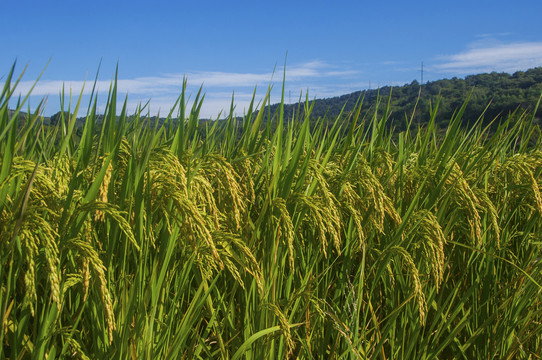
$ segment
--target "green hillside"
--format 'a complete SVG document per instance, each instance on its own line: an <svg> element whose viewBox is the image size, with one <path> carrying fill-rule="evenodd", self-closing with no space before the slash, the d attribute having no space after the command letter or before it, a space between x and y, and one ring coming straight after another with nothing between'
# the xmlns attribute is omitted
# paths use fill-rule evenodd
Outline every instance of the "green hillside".
<svg viewBox="0 0 542 360"><path fill-rule="evenodd" d="M456 78L446 79L426 83L421 86L419 82L415 80L406 85L395 87L388 86L373 90L366 90L331 98L312 100L313 108L310 115L314 119L324 116L328 119L336 119L344 108L343 114L347 115L354 107L358 100L363 100L364 104L362 112L371 114L377 101L385 104L390 99L390 108L389 121L399 129L404 129L406 116L410 119L415 108L414 123L425 122L431 107L435 105L440 94L439 110L437 114L437 122L441 127L446 126L448 121L468 98L468 103L463 118L464 122L474 122L483 114L485 122L490 121L500 115L506 115L520 108L524 110L532 110L542 92L542 66L525 71L519 71L512 74L494 72L468 76L463 79ZM298 107L303 114L303 107L298 104L285 105L285 114L296 113ZM278 105L271 105L271 114L277 109Z"/></svg>

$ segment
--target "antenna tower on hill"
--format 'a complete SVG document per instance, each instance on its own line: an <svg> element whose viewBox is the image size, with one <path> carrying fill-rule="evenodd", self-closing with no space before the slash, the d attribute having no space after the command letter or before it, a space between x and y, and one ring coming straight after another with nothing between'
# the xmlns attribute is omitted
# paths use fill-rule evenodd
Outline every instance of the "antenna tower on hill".
<svg viewBox="0 0 542 360"><path fill-rule="evenodd" d="M423 60L421 63L421 85L423 85L423 70L424 72L423 67Z"/></svg>

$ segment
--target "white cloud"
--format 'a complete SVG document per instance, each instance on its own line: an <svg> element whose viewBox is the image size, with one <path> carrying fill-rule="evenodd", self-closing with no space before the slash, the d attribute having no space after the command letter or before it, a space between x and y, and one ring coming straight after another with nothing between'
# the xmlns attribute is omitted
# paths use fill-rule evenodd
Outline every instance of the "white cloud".
<svg viewBox="0 0 542 360"><path fill-rule="evenodd" d="M142 77L131 79L118 79L118 91L123 93L142 94L154 94L174 91L178 92L182 85L183 78L186 77L189 85L196 86L204 85L204 87L224 87L234 89L238 87L253 87L257 85L268 85L271 81L278 82L282 81L282 69L275 72L252 73L218 72L207 71L197 72L191 72L184 74L166 74L162 76ZM334 67L322 62L315 61L297 65L286 68L286 81L297 81L323 78L328 77L343 77L357 74L357 71L347 70L330 70ZM90 94L94 81L85 82L80 80L40 80L31 94L36 95L45 95L58 94L64 85L66 90L72 89L73 93L80 92L84 83L85 85L84 94ZM35 81L21 81L18 86L18 90L25 95L29 90ZM107 80L99 80L96 85L99 91L108 91L111 81Z"/></svg>
<svg viewBox="0 0 542 360"><path fill-rule="evenodd" d="M456 73L460 74L495 71L513 72L519 70L523 70L534 67L542 66L542 42L518 42L516 43L484 45L480 44L460 53L443 57L444 62L434 66L435 69L446 73Z"/></svg>
<svg viewBox="0 0 542 360"><path fill-rule="evenodd" d="M234 101L237 115L241 115L248 106L252 98L255 86L257 86L255 105L262 100L269 84L277 86L282 84L282 67L277 67L275 71L256 73L223 72L209 71L191 72L184 74L165 74L161 76L141 77L130 79L121 79L117 81L119 99L123 100L124 96L128 94L128 111L134 111L139 103L145 103L150 100L149 110L152 116L159 112L163 115L167 114L181 92L183 79L185 76L188 83L187 94L193 99L202 84L206 95L202 109L201 116L215 118L221 110L229 111L232 94L236 95ZM355 88L352 84L344 85L344 80L351 82L359 72L347 69L341 69L320 61L312 61L305 63L286 67L286 99L288 103L291 94L292 101L297 101L301 90L305 91L309 88L309 96L328 97L338 95L353 91L360 90L362 86ZM48 96L54 99L60 92L63 86L67 95L71 92L76 99L84 86L83 95L88 97L94 85L94 81L70 80L39 80L32 92L33 97ZM99 103L105 100L111 84L111 80L97 80L96 87L99 97ZM35 81L21 81L17 87L17 93L27 95ZM280 89L272 92L271 103L280 102ZM50 111L57 112L56 108Z"/></svg>

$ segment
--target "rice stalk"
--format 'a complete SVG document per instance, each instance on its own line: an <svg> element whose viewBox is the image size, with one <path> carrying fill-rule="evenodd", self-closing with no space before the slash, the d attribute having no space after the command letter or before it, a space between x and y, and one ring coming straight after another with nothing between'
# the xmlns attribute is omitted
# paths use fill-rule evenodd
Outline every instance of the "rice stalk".
<svg viewBox="0 0 542 360"><path fill-rule="evenodd" d="M409 252L401 246L393 246L380 254L381 258L386 255L390 254L393 255L398 256L404 266L407 270L412 280L414 286L412 291L417 304L419 316L419 323L424 327L427 313L427 305L423 291L420 278L419 272L413 259Z"/></svg>
<svg viewBox="0 0 542 360"><path fill-rule="evenodd" d="M444 251L444 247L446 240L441 227L435 215L426 210L419 210L410 217L409 222L405 231L413 239L410 245L414 248L409 252L416 255L414 258L418 264L424 264L425 268L430 269L434 282L437 294L444 279L444 273L446 262Z"/></svg>

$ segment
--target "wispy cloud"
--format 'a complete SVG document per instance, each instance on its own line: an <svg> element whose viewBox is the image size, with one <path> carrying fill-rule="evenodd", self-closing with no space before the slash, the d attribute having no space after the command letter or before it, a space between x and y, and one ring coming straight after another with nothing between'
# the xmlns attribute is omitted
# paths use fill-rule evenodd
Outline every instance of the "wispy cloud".
<svg viewBox="0 0 542 360"><path fill-rule="evenodd" d="M434 66L436 70L447 73L453 73L462 74L493 71L513 72L519 70L523 70L534 67L542 66L542 42L515 42L517 43L499 44L491 44L477 43L469 49L459 53L440 58L443 62Z"/></svg>
<svg viewBox="0 0 542 360"><path fill-rule="evenodd" d="M140 77L132 79L119 79L117 83L119 92L137 94L154 94L167 93L179 90L185 77L191 86L222 87L233 89L240 87L252 87L282 80L282 74L270 72L258 73L218 72L210 71L201 71L199 72L190 72L183 74L165 74L161 76L145 77ZM347 70L337 70L323 62L315 61L297 65L286 68L286 81L292 82L321 79L327 77L345 77L358 73L357 71ZM73 92L80 92L85 83L84 94L90 94L93 85L92 81L72 80L40 80L32 91L33 95L45 95L58 94L64 85L67 90L72 89ZM28 92L34 83L33 81L22 81L17 87L22 94ZM96 84L98 90L103 91L108 89L112 82L108 80L99 80Z"/></svg>
<svg viewBox="0 0 542 360"><path fill-rule="evenodd" d="M257 95L256 102L263 96L268 85L282 83L282 67L274 72L251 73L204 71L196 71L183 74L164 74L160 76L140 77L129 79L118 79L117 84L119 94L129 94L128 107L134 110L139 102L145 103L150 99L150 108L151 114L168 112L181 91L183 78L187 78L189 94L195 94L201 85L206 94L206 98L203 104L202 115L206 117L215 116L222 110L229 110L232 95L235 91L235 101L237 112L241 114L252 98L254 87L258 86L260 90ZM293 96L291 100L297 100L300 90L309 88L312 93L320 97L328 95L339 95L345 81L351 81L359 72L355 70L339 68L321 61L313 61L286 67L286 91ZM90 96L93 86L93 81L71 80L39 80L32 92L33 96L49 96L53 97L59 94L63 87L68 95L70 90L74 96L78 96L83 88L83 95ZM101 97L105 98L111 84L111 80L97 80L96 88ZM27 94L33 85L34 81L21 81L16 89L22 94ZM275 94L271 100L275 102L280 100L279 95Z"/></svg>
<svg viewBox="0 0 542 360"><path fill-rule="evenodd" d="M381 64L384 65L398 65L403 63L400 61L393 60L389 60L387 61L382 61Z"/></svg>

